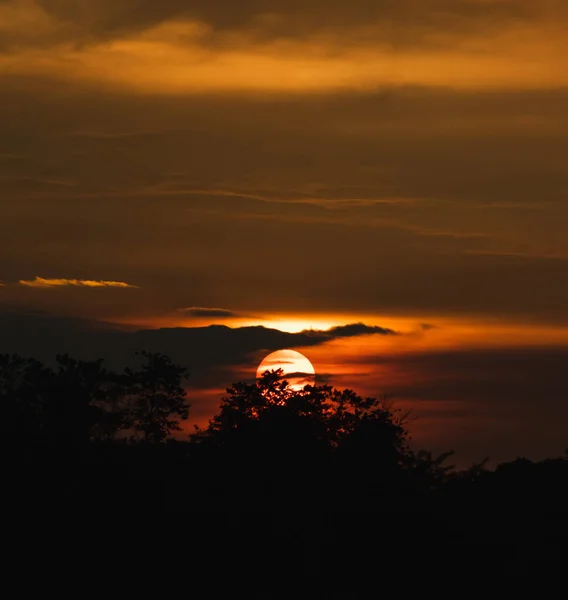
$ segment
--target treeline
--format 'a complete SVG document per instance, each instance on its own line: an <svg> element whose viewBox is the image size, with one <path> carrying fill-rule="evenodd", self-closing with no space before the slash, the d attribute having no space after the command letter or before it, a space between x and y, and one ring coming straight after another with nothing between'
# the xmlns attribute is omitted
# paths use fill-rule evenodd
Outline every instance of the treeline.
<svg viewBox="0 0 568 600"><path fill-rule="evenodd" d="M110 441L120 439L131 441L161 442L180 429L180 421L187 419L189 409L183 384L188 375L187 369L172 362L169 357L158 353L141 352L141 367L136 370L126 368L118 373L105 369L103 360L89 361L76 360L66 355L57 355L55 368L47 367L37 360L13 355L0 355L0 395L3 439L15 442L34 443L42 442L68 446L70 450L92 441Z"/></svg>
<svg viewBox="0 0 568 600"><path fill-rule="evenodd" d="M407 427L408 415L398 412L382 399L362 397L350 389L340 390L325 385L293 390L278 371L268 372L256 383L235 383L220 400L219 410L207 427L186 435L180 433L191 412L184 387L189 371L163 354L141 353L139 369L107 370L102 361L82 361L59 355L55 367L48 367L32 359L0 355L0 408L6 494L15 510L31 503L48 510L81 510L94 515L106 510L145 511L174 515L231 512L231 527L250 527L238 518L239 513L272 514L278 523L288 523L279 534L290 542L292 533L302 536L298 529L320 523L317 536L355 541L367 535L364 531L380 528L382 537L390 532L398 540L409 535L416 543L434 536L445 543L485 543L502 538L520 540L528 528L544 542L568 538L565 504L568 499L568 461L565 456L537 463L522 459L488 470L483 463L461 471L447 464L451 451L438 456L411 448ZM367 511L374 516L364 524L352 515Z"/></svg>

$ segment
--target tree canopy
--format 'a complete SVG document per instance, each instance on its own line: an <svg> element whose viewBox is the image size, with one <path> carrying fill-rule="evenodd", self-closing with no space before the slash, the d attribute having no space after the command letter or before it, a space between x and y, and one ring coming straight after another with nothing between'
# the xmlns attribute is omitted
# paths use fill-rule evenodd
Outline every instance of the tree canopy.
<svg viewBox="0 0 568 600"><path fill-rule="evenodd" d="M170 358L160 353L141 352L142 365L137 369L127 368L117 373L105 368L103 360L83 361L64 355L57 356L55 367L47 367L35 360L13 355L0 355L0 404L5 417L2 421L5 437L16 439L44 439L56 444L81 445L93 440L108 440L137 436L148 442L162 442L180 429L180 423L188 419L189 407L183 385L188 375L187 369L172 362Z"/></svg>

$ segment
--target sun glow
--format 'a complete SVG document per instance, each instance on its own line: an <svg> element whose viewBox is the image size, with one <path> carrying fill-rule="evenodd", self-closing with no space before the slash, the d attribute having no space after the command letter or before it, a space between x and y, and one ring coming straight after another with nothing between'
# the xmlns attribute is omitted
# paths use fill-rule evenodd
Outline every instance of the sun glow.
<svg viewBox="0 0 568 600"><path fill-rule="evenodd" d="M335 321L326 319L327 318L313 318L275 317L273 318L247 322L240 326L263 326L267 328L280 330L289 333L297 333L310 330L327 330L339 324Z"/></svg>
<svg viewBox="0 0 568 600"><path fill-rule="evenodd" d="M287 349L274 352L264 358L258 367L256 377L260 378L266 371L282 369L285 378L289 383L292 390L301 390L307 385L314 385L315 381L315 370L312 364L306 356L296 351Z"/></svg>

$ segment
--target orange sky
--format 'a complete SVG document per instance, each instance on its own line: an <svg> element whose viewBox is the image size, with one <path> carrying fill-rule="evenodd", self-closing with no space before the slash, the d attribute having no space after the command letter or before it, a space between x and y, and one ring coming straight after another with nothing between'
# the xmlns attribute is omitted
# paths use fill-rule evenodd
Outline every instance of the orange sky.
<svg viewBox="0 0 568 600"><path fill-rule="evenodd" d="M195 419L203 421L213 411L220 392L235 377L251 377L261 359L281 343L303 350L326 380L372 394L385 390L420 414L413 431L420 442L443 450L454 444L464 458L498 455L561 453L568 390L563 366L568 357L568 174L567 3L563 0L297 0L218 0L3 0L0 7L0 350L49 356L64 349L121 360L128 350L152 343L192 364ZM353 323L392 329L401 335L337 333L310 340L298 333L305 329L330 330ZM233 327L234 331L197 329L214 324ZM271 333L239 328L252 326L278 330ZM158 329L183 327L182 335ZM110 324L121 332L98 333Z"/></svg>

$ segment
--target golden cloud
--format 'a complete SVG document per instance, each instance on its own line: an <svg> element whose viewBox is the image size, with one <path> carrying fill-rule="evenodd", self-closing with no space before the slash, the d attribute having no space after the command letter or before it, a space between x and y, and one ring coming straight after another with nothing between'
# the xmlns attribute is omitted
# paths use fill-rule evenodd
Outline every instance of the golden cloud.
<svg viewBox="0 0 568 600"><path fill-rule="evenodd" d="M19 284L26 287L37 288L53 288L70 286L73 287L100 288L130 288L130 289L138 287L124 282L97 280L60 279L47 279L45 278L37 277L32 280L20 280Z"/></svg>
<svg viewBox="0 0 568 600"><path fill-rule="evenodd" d="M300 38L276 38L259 40L249 32L218 34L206 23L188 20L174 20L113 39L96 41L87 45L62 42L48 49L29 47L0 56L0 74L46 76L96 86L128 88L139 93L166 94L188 94L232 91L243 92L309 92L343 90L366 90L384 86L412 85L450 87L457 89L533 89L568 85L568 72L563 57L568 53L568 43L563 22L546 21L511 23L499 30L491 29L453 36L446 32L442 36L446 42L414 46L401 46L385 42L381 25L358 26L346 31L319 32Z"/></svg>

